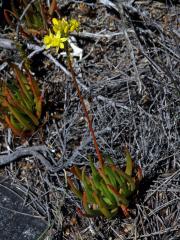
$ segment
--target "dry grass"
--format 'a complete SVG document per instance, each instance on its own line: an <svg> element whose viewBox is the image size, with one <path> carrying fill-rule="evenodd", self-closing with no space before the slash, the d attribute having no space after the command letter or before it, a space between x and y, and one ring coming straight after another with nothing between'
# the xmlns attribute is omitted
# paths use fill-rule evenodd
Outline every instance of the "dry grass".
<svg viewBox="0 0 180 240"><path fill-rule="evenodd" d="M95 219L81 218L75 210L82 205L68 189L66 181L66 171L72 164L79 165L88 165L87 154L96 154L91 139L76 93L66 72L62 71L53 61L39 53L34 55L32 59L36 62L37 58L42 59L38 68L34 68L40 82L45 85L47 99L47 111L54 114L42 129L25 142L13 136L9 130L0 130L1 153L7 153L11 150L14 151L17 147L39 145L45 144L50 152L44 155L59 171L55 172L48 171L35 157L28 157L3 168L1 172L13 179L14 184L27 193L26 204L34 207L41 215L45 216L50 226L47 239L77 239L112 239L175 240L180 238L180 163L179 132L180 114L179 61L180 57L178 44L180 36L178 18L179 5L172 4L166 5L157 1L135 1L134 8L124 7L123 21L113 12L107 9L101 4L87 4L83 6L77 1L72 1L71 5L66 5L67 1L61 1L60 6L73 16L81 15L81 29L88 33L81 33L76 37L78 45L83 49L84 54L82 60L75 63L78 81L87 105L93 118L93 125L101 151L112 156L118 164L123 165L124 161L122 150L123 145L127 143L136 163L142 167L144 178L141 186L139 195L132 206L131 216L127 219L120 217L110 221L99 218ZM11 51L4 49L1 54L0 77L5 79L9 78L8 68L1 66L6 60L6 53ZM14 49L11 58L17 58L17 53Z"/></svg>

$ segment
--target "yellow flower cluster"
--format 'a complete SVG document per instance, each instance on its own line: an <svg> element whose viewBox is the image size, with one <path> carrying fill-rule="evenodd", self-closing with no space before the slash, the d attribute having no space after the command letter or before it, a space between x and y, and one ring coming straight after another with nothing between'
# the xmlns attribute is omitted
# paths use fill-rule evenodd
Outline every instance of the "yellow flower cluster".
<svg viewBox="0 0 180 240"><path fill-rule="evenodd" d="M49 29L49 35L45 35L44 40L44 44L46 45L46 49L48 49L51 47L55 47L57 52L60 50L58 49L64 49L65 45L64 45L65 43L68 39L70 33L76 30L78 30L79 26L79 22L77 20L73 19L72 19L68 21L64 18L61 20L59 20L55 18L53 18L52 21L53 25L53 29L54 33L52 33Z"/></svg>
<svg viewBox="0 0 180 240"><path fill-rule="evenodd" d="M64 18L61 20L59 20L55 18L53 18L52 21L53 25L53 29L55 33L60 32L63 37L68 37L69 35L69 33L74 32L72 31L78 30L79 26L79 22L77 20L73 19L72 19L68 21L64 19L66 18Z"/></svg>

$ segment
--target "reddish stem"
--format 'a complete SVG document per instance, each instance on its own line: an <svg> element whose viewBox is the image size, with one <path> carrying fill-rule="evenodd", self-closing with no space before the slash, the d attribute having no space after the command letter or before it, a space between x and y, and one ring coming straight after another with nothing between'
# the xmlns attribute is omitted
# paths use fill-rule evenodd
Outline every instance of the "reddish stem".
<svg viewBox="0 0 180 240"><path fill-rule="evenodd" d="M89 116L88 111L84 102L83 96L82 95L78 84L76 78L75 72L72 66L72 64L69 54L67 54L68 56L68 62L70 71L72 75L72 80L75 87L82 106L82 108L84 112L86 118L88 122L88 127L90 132L92 136L93 141L95 148L98 159L101 166L102 167L104 163L101 152L100 152L96 138L93 127L92 126L92 121L90 117Z"/></svg>

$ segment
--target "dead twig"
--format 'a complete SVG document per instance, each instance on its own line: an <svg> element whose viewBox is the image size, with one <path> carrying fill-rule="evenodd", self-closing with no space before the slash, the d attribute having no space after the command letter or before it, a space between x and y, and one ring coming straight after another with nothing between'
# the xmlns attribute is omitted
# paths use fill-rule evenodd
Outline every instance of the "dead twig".
<svg viewBox="0 0 180 240"><path fill-rule="evenodd" d="M41 164L44 165L46 169L52 172L55 172L59 170L56 166L51 165L51 163L45 158L41 152L48 152L48 150L46 146L45 145L41 145L39 146L35 146L24 148L17 149L16 151L10 154L6 155L0 155L0 166L6 165L21 158L29 156L33 156L39 160L40 160Z"/></svg>

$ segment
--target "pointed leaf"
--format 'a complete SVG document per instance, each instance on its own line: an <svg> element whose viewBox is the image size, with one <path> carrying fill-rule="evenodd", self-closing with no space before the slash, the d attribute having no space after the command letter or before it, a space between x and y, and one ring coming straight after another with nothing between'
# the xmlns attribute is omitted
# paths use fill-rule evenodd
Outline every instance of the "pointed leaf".
<svg viewBox="0 0 180 240"><path fill-rule="evenodd" d="M70 168L70 172L74 174L79 180L82 180L82 172L78 167L74 166L73 166Z"/></svg>
<svg viewBox="0 0 180 240"><path fill-rule="evenodd" d="M81 199L82 199L82 195L83 195L81 191L78 189L77 189L75 185L72 181L70 177L67 177L67 181L71 190L73 191L75 195Z"/></svg>
<svg viewBox="0 0 180 240"><path fill-rule="evenodd" d="M100 188L103 195L105 197L109 199L109 203L110 201L112 206L113 205L116 203L116 200L112 193L111 193L106 185L102 180L100 183L101 184L101 188Z"/></svg>
<svg viewBox="0 0 180 240"><path fill-rule="evenodd" d="M92 193L93 193L92 187L90 183L90 180L88 183L88 179L86 175L85 174L85 166L82 171L82 182L84 186L84 191L86 192L87 196L88 202L92 202L93 204L94 200Z"/></svg>
<svg viewBox="0 0 180 240"><path fill-rule="evenodd" d="M115 171L120 175L118 176L122 176L130 185L130 190L133 191L135 190L135 184L132 178L120 169L117 169L116 167Z"/></svg>
<svg viewBox="0 0 180 240"><path fill-rule="evenodd" d="M32 78L31 74L28 74L28 78L29 82L28 80L31 89L33 93L35 98L39 98L41 95L37 82Z"/></svg>
<svg viewBox="0 0 180 240"><path fill-rule="evenodd" d="M18 68L15 64L11 64L12 67L16 75L16 78L22 90L30 102L33 102L33 98L28 88L28 84L25 76Z"/></svg>
<svg viewBox="0 0 180 240"><path fill-rule="evenodd" d="M17 121L12 114L10 117L10 121L12 125L13 125L15 129L22 131L23 131L22 126L21 124L17 122Z"/></svg>
<svg viewBox="0 0 180 240"><path fill-rule="evenodd" d="M106 184L111 184L111 182L107 176L105 175L104 170L105 169L98 169L98 171L100 175L103 179Z"/></svg>
<svg viewBox="0 0 180 240"><path fill-rule="evenodd" d="M97 196L96 192L93 192L93 196L97 205L99 206L99 210L102 212L105 217L110 218L112 217L110 216L112 216L110 211L107 209L106 204L102 198L101 199Z"/></svg>
<svg viewBox="0 0 180 240"><path fill-rule="evenodd" d="M130 176L132 176L133 164L133 162L129 151L126 145L125 150L126 164L126 168L125 173Z"/></svg>
<svg viewBox="0 0 180 240"><path fill-rule="evenodd" d="M38 97L40 98L37 98L35 104L37 105L35 107L36 111L36 115L39 119L41 117L42 111L42 97Z"/></svg>
<svg viewBox="0 0 180 240"><path fill-rule="evenodd" d="M108 184L107 186L108 188L112 193L116 199L117 203L120 204L118 203L122 203L127 206L128 206L129 202L128 204L128 200L123 197L113 186Z"/></svg>
<svg viewBox="0 0 180 240"><path fill-rule="evenodd" d="M24 130L29 129L33 129L33 127L27 119L15 108L9 104L8 103L8 107L10 111L17 120L21 123L24 128Z"/></svg>
<svg viewBox="0 0 180 240"><path fill-rule="evenodd" d="M117 187L117 183L115 175L111 167L107 166L104 166L104 171L106 175L106 177L107 175L112 185L116 188Z"/></svg>
<svg viewBox="0 0 180 240"><path fill-rule="evenodd" d="M23 135L23 131L21 130L16 129L13 125L8 117L9 116L5 116L5 120L7 124L12 130L14 133L15 134L18 136L22 136Z"/></svg>
<svg viewBox="0 0 180 240"><path fill-rule="evenodd" d="M90 208L87 202L87 196L85 192L83 194L83 200L82 201L84 209L87 214L85 215L88 217L100 216L104 214L100 213L102 212L96 209L95 210Z"/></svg>

